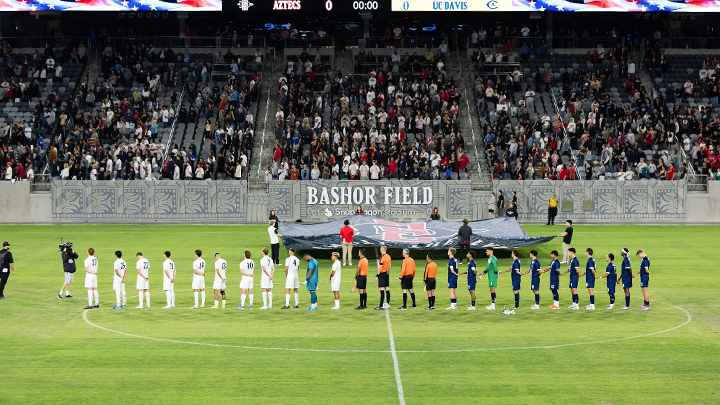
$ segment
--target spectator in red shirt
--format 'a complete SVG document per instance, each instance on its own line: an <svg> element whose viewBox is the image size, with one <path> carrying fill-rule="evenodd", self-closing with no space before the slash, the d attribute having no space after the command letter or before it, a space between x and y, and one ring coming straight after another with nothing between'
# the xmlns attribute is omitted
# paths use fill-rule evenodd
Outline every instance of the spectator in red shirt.
<svg viewBox="0 0 720 405"><path fill-rule="evenodd" d="M469 159L463 151L459 159L459 172L465 172L467 167L469 163Z"/></svg>
<svg viewBox="0 0 720 405"><path fill-rule="evenodd" d="M676 173L676 170L673 165L672 162L667 170L667 179L670 180L674 180L674 177Z"/></svg>
<svg viewBox="0 0 720 405"><path fill-rule="evenodd" d="M354 232L352 227L349 226L350 222L347 218L344 222L344 227L340 231L340 235L342 239L342 248L343 252L342 255L343 265L352 265L352 252Z"/></svg>
<svg viewBox="0 0 720 405"><path fill-rule="evenodd" d="M397 167L397 163L393 160L390 160L390 161L388 165L389 176L390 178L394 178Z"/></svg>

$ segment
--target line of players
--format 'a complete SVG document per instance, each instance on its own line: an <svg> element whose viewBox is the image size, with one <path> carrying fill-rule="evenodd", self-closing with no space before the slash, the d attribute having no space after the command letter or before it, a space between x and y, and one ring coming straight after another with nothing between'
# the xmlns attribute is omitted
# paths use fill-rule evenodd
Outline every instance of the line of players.
<svg viewBox="0 0 720 405"><path fill-rule="evenodd" d="M584 276L591 301L586 310L595 310L594 294L595 280L606 278L610 304L606 309L614 309L615 295L615 285L622 282L626 301L623 310L630 309L630 291L632 279L640 275L644 303L641 310L650 310L648 289L650 260L641 248L635 254L641 258L640 271L633 275L627 248L622 249L623 262L620 274L616 270L613 253L606 255L606 272L601 276L596 269L592 249L588 248L585 252L587 259L585 272L581 274L575 248L569 248L570 261L568 269L561 273L557 250L551 252L551 265L542 270L536 249L530 251L531 262L527 271L522 272L518 249L512 251L513 265L505 271L498 271L494 248L486 248L488 262L485 270L479 275L475 261L476 253L470 250L467 255L468 263L466 272L460 272L456 248L448 249L448 282L451 304L448 310L457 309L457 284L460 276L467 275L468 288L471 298L471 305L466 309L474 311L476 300L475 289L478 280L487 275L492 302L486 309L494 311L498 276L510 271L515 302L514 310L519 308L522 275L531 274L531 289L534 293L535 303L530 309L539 309L540 274L550 272L550 289L553 295L553 304L550 309L559 309L559 277L569 273L572 304L567 308L575 310L580 309L577 290L579 279ZM403 304L399 309L417 308L413 285L416 267L408 249L404 249L399 280L403 295ZM376 278L380 292L380 304L375 310L386 310L390 308L390 272L392 259L387 253L387 247L382 245ZM260 262L261 272L262 309L272 309L272 294L275 266L267 248L263 248ZM286 284L285 309L290 309L290 292L294 291L294 309L299 307L299 262L294 249L290 249L285 264ZM202 256L202 251L198 249L195 253L192 287L195 303L192 309L205 308L205 281L206 263ZM251 258L251 252L246 250L240 266L242 277L240 284L242 304L235 309L245 309L246 298L249 298L249 308L253 309L254 262ZM88 305L86 309L99 308L99 296L97 290L97 277L98 261L91 246L84 264L86 273L85 286L88 291ZM125 287L127 264L122 258L122 251L115 251L113 288L116 293L116 304L113 309L125 308L127 298ZM150 261L138 251L136 267L139 304L136 308L141 309L145 298L146 308L150 308L149 279ZM319 282L319 262L306 252L303 259L308 263L303 284L310 293L311 305L308 310L317 310L317 286ZM226 277L227 263L219 253L215 253L214 304L213 309L219 308L219 297L223 298L221 308L226 306ZM355 279L355 288L359 291L360 305L354 309L367 309L367 281L369 265L364 249L360 249ZM163 288L166 294L167 305L162 308L175 308L174 284L177 271L169 251L165 251L163 266ZM435 294L438 266L433 260L433 254L427 254L423 282L428 301L427 310L435 310ZM334 251L331 257L333 262L329 279L335 300L334 310L340 309L340 289L341 271L340 254ZM408 307L408 292L413 303Z"/></svg>

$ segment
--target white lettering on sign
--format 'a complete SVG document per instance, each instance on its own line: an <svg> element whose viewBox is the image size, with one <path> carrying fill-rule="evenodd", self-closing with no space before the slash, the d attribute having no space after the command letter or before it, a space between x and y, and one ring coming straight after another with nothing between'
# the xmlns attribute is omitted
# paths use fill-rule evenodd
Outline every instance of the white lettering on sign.
<svg viewBox="0 0 720 405"><path fill-rule="evenodd" d="M301 10L301 0L274 0L273 10Z"/></svg>
<svg viewBox="0 0 720 405"><path fill-rule="evenodd" d="M377 192L376 188L371 186L339 187L321 187L307 186L307 205L374 205L378 203ZM432 187L406 186L403 187L383 187L381 190L381 199L386 205L391 204L393 199L395 204L412 205L426 205L431 204L433 197Z"/></svg>

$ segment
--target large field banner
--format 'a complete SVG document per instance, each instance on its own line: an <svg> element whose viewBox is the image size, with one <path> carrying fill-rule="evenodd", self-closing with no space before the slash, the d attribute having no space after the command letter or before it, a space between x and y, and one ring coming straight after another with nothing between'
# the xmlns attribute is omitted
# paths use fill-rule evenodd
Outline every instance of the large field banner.
<svg viewBox="0 0 720 405"><path fill-rule="evenodd" d="M473 219L472 193L470 181L406 181L402 180L376 181L371 180L361 181L342 180L334 181L319 181L272 181L269 187L269 199L270 209L274 209L279 218L286 221L300 220L304 222L325 222L352 215L359 206L365 211L366 215L392 221L404 222L429 220L434 207L438 208L443 219L454 220Z"/></svg>

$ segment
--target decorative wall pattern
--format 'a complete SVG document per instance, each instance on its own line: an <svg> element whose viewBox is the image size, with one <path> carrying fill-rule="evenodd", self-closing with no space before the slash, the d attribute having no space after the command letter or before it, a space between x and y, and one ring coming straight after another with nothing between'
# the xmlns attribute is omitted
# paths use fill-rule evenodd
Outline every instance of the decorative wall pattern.
<svg viewBox="0 0 720 405"><path fill-rule="evenodd" d="M558 214L561 219L579 219L600 221L607 219L651 220L664 219L685 220L686 216L685 202L687 191L686 181L664 181L654 180L632 181L547 181L543 180L529 181L494 181L493 187L496 193L502 189L506 201L511 201L512 190L517 192L519 216L521 220L547 220L548 201L554 193L561 203ZM573 201L572 212L562 212L562 201ZM587 201L593 201L593 210L583 210L583 203Z"/></svg>
<svg viewBox="0 0 720 405"><path fill-rule="evenodd" d="M181 221L204 221L225 222L229 220L236 222L265 221L267 217L267 201L266 194L249 200L246 181L182 181L165 180L161 181L54 181L52 191L52 215L55 220L70 222L116 222L116 220L145 222L149 220Z"/></svg>

